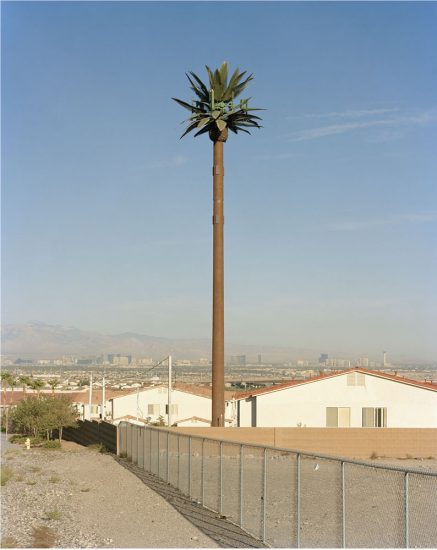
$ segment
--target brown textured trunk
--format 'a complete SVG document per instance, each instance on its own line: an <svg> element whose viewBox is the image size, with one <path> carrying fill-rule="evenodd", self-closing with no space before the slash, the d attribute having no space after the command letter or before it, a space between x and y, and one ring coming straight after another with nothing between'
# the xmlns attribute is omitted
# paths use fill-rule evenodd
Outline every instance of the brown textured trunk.
<svg viewBox="0 0 437 550"><path fill-rule="evenodd" d="M224 175L223 152L223 143L227 137L227 130L209 137L214 137L213 144L213 318L212 341L212 419L211 426L216 427L224 427L224 414L225 410L224 401L224 244L223 227L224 223L223 208L223 181Z"/></svg>

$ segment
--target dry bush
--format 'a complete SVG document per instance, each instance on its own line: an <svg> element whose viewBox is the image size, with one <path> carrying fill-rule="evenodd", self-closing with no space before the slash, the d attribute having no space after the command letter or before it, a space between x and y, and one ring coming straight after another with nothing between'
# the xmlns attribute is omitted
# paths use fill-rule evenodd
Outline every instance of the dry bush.
<svg viewBox="0 0 437 550"><path fill-rule="evenodd" d="M3 486L13 477L13 469L6 465L2 465L1 467L0 476L1 482L0 480L0 485Z"/></svg>
<svg viewBox="0 0 437 550"><path fill-rule="evenodd" d="M56 536L53 530L46 526L41 526L37 527L33 527L32 540L32 548L51 548L55 546L56 540Z"/></svg>
<svg viewBox="0 0 437 550"><path fill-rule="evenodd" d="M0 544L1 548L18 548L18 542L12 537L7 537L3 539L2 538Z"/></svg>
<svg viewBox="0 0 437 550"><path fill-rule="evenodd" d="M46 515L44 519L49 520L60 520L62 516L62 514L58 508L56 506L53 510L47 511L45 513Z"/></svg>

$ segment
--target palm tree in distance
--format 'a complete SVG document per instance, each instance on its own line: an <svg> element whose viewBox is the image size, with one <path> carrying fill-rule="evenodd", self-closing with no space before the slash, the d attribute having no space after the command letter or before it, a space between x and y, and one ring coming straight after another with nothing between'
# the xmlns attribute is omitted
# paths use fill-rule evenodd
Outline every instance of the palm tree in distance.
<svg viewBox="0 0 437 550"><path fill-rule="evenodd" d="M21 375L19 378L19 382L21 383L22 387L23 393L26 393L26 388L30 383L30 377L25 375Z"/></svg>
<svg viewBox="0 0 437 550"><path fill-rule="evenodd" d="M43 381L39 379L35 379L32 377L28 385L30 386L32 390L37 392L37 396L39 397L41 389L45 386L43 385L45 385Z"/></svg>
<svg viewBox="0 0 437 550"><path fill-rule="evenodd" d="M240 132L250 133L247 128L260 128L259 117L252 113L263 109L248 108L249 99L244 99L237 103L233 101L242 93L253 78L252 73L245 78L246 71L242 72L237 68L228 81L228 65L225 61L218 70L212 71L207 65L208 83L206 84L192 71L186 74L196 98L191 104L177 98L171 98L192 113L186 122L187 126L181 138L192 131L197 130L193 137L208 133L213 145L213 316L212 349L212 426L224 426L224 278L223 255L223 178L224 174L223 155L223 144L228 138L228 129L236 134Z"/></svg>
<svg viewBox="0 0 437 550"><path fill-rule="evenodd" d="M1 373L1 378L3 394L3 398L5 405L6 403L6 388L8 384L12 389L13 382L14 384L14 377L11 372L6 371Z"/></svg>
<svg viewBox="0 0 437 550"><path fill-rule="evenodd" d="M51 379L47 381L48 385L51 387L52 391L52 395L54 394L55 390L56 387L59 386L60 383L58 379Z"/></svg>

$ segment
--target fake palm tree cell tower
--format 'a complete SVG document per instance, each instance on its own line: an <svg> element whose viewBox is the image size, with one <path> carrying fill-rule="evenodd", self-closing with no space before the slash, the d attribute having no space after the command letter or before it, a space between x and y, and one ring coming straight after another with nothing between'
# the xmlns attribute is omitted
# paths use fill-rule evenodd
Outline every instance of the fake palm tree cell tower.
<svg viewBox="0 0 437 550"><path fill-rule="evenodd" d="M187 126L181 137L196 129L195 137L207 133L213 143L213 315L212 348L212 426L224 426L224 274L223 253L224 249L223 234L223 180L224 176L223 143L227 141L229 129L236 134L240 132L251 133L246 129L252 127L260 128L258 121L260 117L253 115L253 111L262 110L248 107L248 98L235 103L236 98L240 95L253 78L252 74L246 77L246 71L242 72L237 68L228 81L228 65L225 61L218 70L212 71L207 65L208 84L204 83L193 71L186 74L196 98L191 104L172 97L176 102L189 111L191 115L186 122Z"/></svg>

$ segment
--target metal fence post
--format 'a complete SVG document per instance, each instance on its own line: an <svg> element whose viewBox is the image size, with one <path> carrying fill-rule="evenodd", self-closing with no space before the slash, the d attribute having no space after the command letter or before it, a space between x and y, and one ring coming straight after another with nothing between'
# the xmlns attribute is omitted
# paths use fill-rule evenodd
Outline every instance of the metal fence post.
<svg viewBox="0 0 437 550"><path fill-rule="evenodd" d="M405 491L405 547L409 549L409 474L407 471L405 474L404 493Z"/></svg>
<svg viewBox="0 0 437 550"><path fill-rule="evenodd" d="M267 450L268 449L264 448L264 452L263 473L263 528L262 539L264 543L266 539L266 511L267 489Z"/></svg>
<svg viewBox="0 0 437 550"><path fill-rule="evenodd" d="M168 431L167 433L167 471L166 478L167 484L169 481L169 435L170 435Z"/></svg>
<svg viewBox="0 0 437 550"><path fill-rule="evenodd" d="M143 469L146 470L146 438L147 430L145 426L143 428Z"/></svg>
<svg viewBox="0 0 437 550"><path fill-rule="evenodd" d="M158 462L158 466L157 471L158 479L160 476L160 434L159 430L157 431L158 437L157 454Z"/></svg>
<svg viewBox="0 0 437 550"><path fill-rule="evenodd" d="M243 479L244 471L243 467L244 457L244 446L242 443L240 446L240 527L243 527Z"/></svg>
<svg viewBox="0 0 437 550"><path fill-rule="evenodd" d="M152 472L152 429L150 428L148 428L149 432L149 471Z"/></svg>
<svg viewBox="0 0 437 550"><path fill-rule="evenodd" d="M223 443L224 442L220 441L220 464L219 485L219 511L220 515L223 515L223 500L222 496L223 490Z"/></svg>
<svg viewBox="0 0 437 550"><path fill-rule="evenodd" d="M192 440L191 436L189 436L189 460L188 483L188 494L190 498L191 496L191 466L192 468L191 460Z"/></svg>
<svg viewBox="0 0 437 550"><path fill-rule="evenodd" d="M345 464L342 460L341 465L341 483L342 505L342 547L346 549L346 506L345 483Z"/></svg>
<svg viewBox="0 0 437 550"><path fill-rule="evenodd" d="M204 504L204 446L205 440L203 437L202 442L202 447L201 466L201 502L203 506Z"/></svg>
<svg viewBox="0 0 437 550"><path fill-rule="evenodd" d="M177 476L177 487L180 488L180 436L178 433L177 438L177 453L178 457Z"/></svg>
<svg viewBox="0 0 437 550"><path fill-rule="evenodd" d="M300 548L300 542L301 544L300 538L301 538L300 534L301 520L300 514L301 510L300 509L301 505L300 498L301 470L301 455L297 453L297 515L297 547Z"/></svg>

